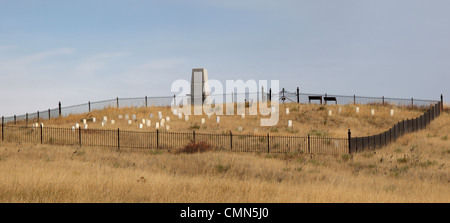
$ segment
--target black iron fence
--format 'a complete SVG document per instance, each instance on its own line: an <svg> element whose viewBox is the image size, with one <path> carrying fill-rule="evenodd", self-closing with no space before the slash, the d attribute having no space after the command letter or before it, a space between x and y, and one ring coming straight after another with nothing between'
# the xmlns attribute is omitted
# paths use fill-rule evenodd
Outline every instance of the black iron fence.
<svg viewBox="0 0 450 223"><path fill-rule="evenodd" d="M340 138L305 136L262 135L244 134L223 133L219 134L188 132L150 131L133 131L93 129L46 127L33 125L33 127L12 125L7 125L3 118L0 132L2 141L9 142L23 142L62 145L97 146L139 149L172 149L181 148L191 141L202 141L206 142L216 149L240 152L294 153L333 154L355 153L380 148L396 140L405 134L424 129L433 120L440 115L443 108L441 101L432 106L429 110L419 117L402 121L395 125L390 129L380 134L364 137L352 137L349 129L348 138Z"/></svg>
<svg viewBox="0 0 450 223"><path fill-rule="evenodd" d="M351 137L350 130L348 139L306 136L294 136L238 134L229 133L225 134L211 134L207 133L158 131L151 132L135 131L88 129L78 129L47 127L39 126L28 127L28 121L35 123L41 120L61 117L73 114L79 114L107 108L163 106L170 106L173 102L177 103L181 100L175 96L165 97L119 98L66 107L62 107L60 102L58 108L24 115L2 118L1 141L42 143L46 144L100 146L144 149L155 148L167 149L183 147L192 140L206 141L217 149L244 152L288 153L293 152L303 153L326 154L352 153L371 149L375 149L384 146L405 134L425 128L434 118L438 117L443 109L443 98L441 94L441 101L410 99L402 99L379 97L341 96L337 95L301 94L298 88L295 93L283 90L273 94L271 90L267 93L247 93L242 95L231 94L232 102L238 102L243 99L247 102L253 102L248 99L267 100L276 100L301 103L310 103L311 98L320 99L320 103L332 99L337 104L392 104L400 106L419 106L426 107L433 106L426 113L415 119L400 122L387 131L374 136L360 137ZM26 126L8 125L19 121L25 121ZM221 97L226 101L227 95L211 95L217 99Z"/></svg>
<svg viewBox="0 0 450 223"><path fill-rule="evenodd" d="M147 149L174 149L181 148L192 141L201 141L206 142L211 145L214 149L241 152L284 153L303 153L326 154L341 154L348 153L348 139L344 138L319 137L309 136L305 137L295 136L239 134L235 134L231 132L224 134L218 134L187 132L148 131L124 131L119 129L115 130L58 128L59 127L33 127L9 125L2 124L1 133L2 141L7 142L33 143L61 145L98 146L118 148Z"/></svg>
<svg viewBox="0 0 450 223"><path fill-rule="evenodd" d="M443 109L443 105L442 102L438 102L422 115L414 119L410 119L404 120L400 122L395 125L390 129L382 133L376 135L364 137L351 137L351 133L349 131L349 152L354 153L369 150L374 150L382 147L390 143L395 141L402 136L408 133L416 132L416 131L424 129L429 125L431 121L438 117Z"/></svg>
<svg viewBox="0 0 450 223"><path fill-rule="evenodd" d="M287 91L283 88L280 92L273 92L270 88L268 92L246 93L231 93L231 95L221 94L211 95L217 105L221 103L229 102L230 98L232 103L245 101L251 103L254 101L279 100L280 102L295 103L319 103L319 100L309 100L311 96L320 97L320 103L326 104L328 99L336 99L332 103L344 105L347 104L378 104L385 105L389 104L399 106L427 107L440 101L437 100L408 99L381 97L345 96L339 95L300 93L299 88L294 92ZM107 108L141 107L162 106L171 106L173 102L176 104L181 103L182 99L188 98L188 96L175 96L153 97L119 98L94 102L89 102L82 104L65 107L62 107L61 101L58 104L58 108L50 109L33 113L27 113L23 115L16 115L3 118L5 123L15 123L23 120L27 125L29 121L34 123L43 120L47 120L52 118L65 117L72 114L80 114L90 112L94 110L101 110ZM443 97L441 94L441 102L443 102Z"/></svg>

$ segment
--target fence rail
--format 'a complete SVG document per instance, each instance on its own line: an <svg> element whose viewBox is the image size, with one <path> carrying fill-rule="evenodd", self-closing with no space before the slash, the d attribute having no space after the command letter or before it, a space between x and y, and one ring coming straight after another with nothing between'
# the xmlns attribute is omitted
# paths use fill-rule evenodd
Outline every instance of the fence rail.
<svg viewBox="0 0 450 223"><path fill-rule="evenodd" d="M238 152L288 153L340 154L348 153L348 139L342 138L317 137L311 136L306 137L292 136L269 135L233 134L231 131L227 134L217 134L189 132L165 132L157 130L148 132L146 131L124 131L119 129L115 130L91 129L79 129L52 127L33 127L9 125L3 124L1 130L2 141L8 142L35 143L61 145L96 146L119 148L146 149L172 149L181 148L192 141L203 141L209 143L215 150L224 150Z"/></svg>

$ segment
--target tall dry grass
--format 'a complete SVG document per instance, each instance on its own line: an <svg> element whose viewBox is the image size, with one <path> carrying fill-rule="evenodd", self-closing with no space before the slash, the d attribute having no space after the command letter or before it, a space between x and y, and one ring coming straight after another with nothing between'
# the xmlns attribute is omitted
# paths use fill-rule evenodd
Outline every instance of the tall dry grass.
<svg viewBox="0 0 450 223"><path fill-rule="evenodd" d="M211 152L196 154L175 154L161 150L129 151L95 147L72 147L24 144L0 143L0 202L446 202L450 202L449 169L450 141L450 115L444 112L440 117L433 121L427 129L402 137L396 142L380 150L351 155L329 156L286 154Z"/></svg>

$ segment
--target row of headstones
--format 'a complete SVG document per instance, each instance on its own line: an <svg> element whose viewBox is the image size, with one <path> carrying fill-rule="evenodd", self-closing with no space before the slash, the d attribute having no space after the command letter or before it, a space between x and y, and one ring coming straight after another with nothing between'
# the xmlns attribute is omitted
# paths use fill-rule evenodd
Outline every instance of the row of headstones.
<svg viewBox="0 0 450 223"><path fill-rule="evenodd" d="M288 120L288 127L291 128L293 127L293 123L292 120ZM375 114L375 110L373 109L371 109L370 113L373 117ZM390 112L390 116L394 116L394 109L391 109ZM340 107L339 106L338 111L339 114L342 113L342 107ZM329 110L328 113L329 116L332 116L332 110ZM359 107L356 107L356 113L359 113ZM286 108L286 114L289 114L289 108Z"/></svg>
<svg viewBox="0 0 450 223"><path fill-rule="evenodd" d="M373 117L375 114L375 109L371 109L370 112L370 113ZM338 107L338 114L341 114L342 112L342 107ZM394 116L394 109L391 109L390 112L390 116ZM359 107L356 107L356 113L359 113L360 110ZM332 116L332 110L329 110L328 113L329 116ZM289 114L289 108L286 108L286 114Z"/></svg>
<svg viewBox="0 0 450 223"><path fill-rule="evenodd" d="M371 116L374 116L375 114L375 109L371 109L370 112ZM390 116L394 116L394 109L391 109L390 112ZM341 114L342 112L342 107L339 107L338 110L338 114ZM359 107L356 107L355 112L357 113L361 112L360 111ZM332 110L329 110L328 113L329 116L332 116Z"/></svg>

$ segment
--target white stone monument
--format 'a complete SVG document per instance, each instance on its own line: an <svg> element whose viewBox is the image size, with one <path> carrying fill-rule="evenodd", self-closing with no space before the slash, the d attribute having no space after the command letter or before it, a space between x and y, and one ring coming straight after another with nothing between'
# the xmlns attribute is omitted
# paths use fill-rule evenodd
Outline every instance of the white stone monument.
<svg viewBox="0 0 450 223"><path fill-rule="evenodd" d="M191 105L201 105L206 101L204 100L209 100L210 90L208 83L208 77L207 70L204 68L194 68L193 70L192 68L191 88L191 92L190 96L191 100ZM197 113L200 114L202 113L202 107L200 106L196 109L198 109L200 113ZM194 109L194 113L197 114L195 110Z"/></svg>

